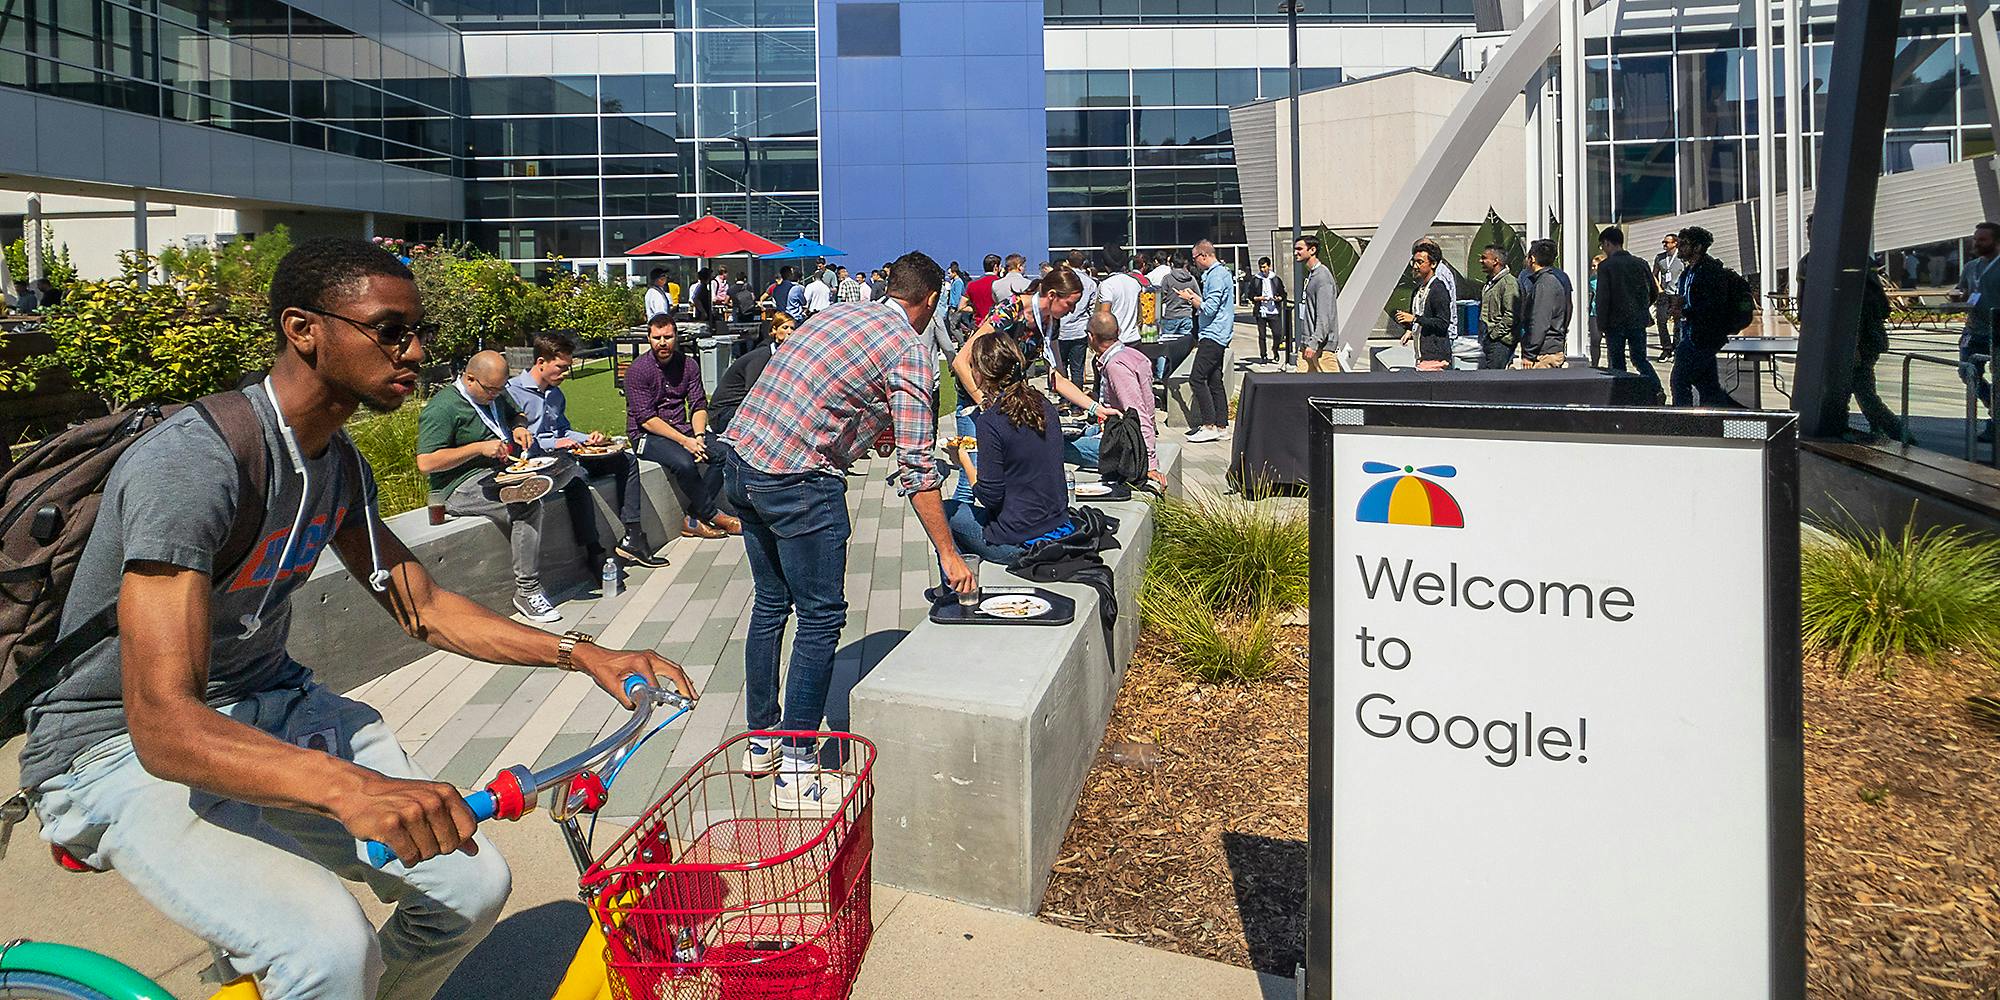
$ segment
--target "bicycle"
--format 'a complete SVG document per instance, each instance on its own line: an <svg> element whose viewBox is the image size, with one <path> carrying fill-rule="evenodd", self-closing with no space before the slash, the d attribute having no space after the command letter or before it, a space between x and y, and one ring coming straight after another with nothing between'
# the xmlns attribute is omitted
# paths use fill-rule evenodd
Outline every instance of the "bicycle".
<svg viewBox="0 0 2000 1000"><path fill-rule="evenodd" d="M637 706L624 723L603 740L539 772L518 764L504 769L483 789L464 796L477 821L519 819L535 804L539 791L560 790L549 806L550 816L561 828L581 879L596 864L590 845L596 815L621 770L646 741L692 709L694 703L675 692L657 689L639 677L630 677L624 690ZM0 945L0 1000L173 1000L172 996L151 979L113 959L82 948L52 943L18 940ZM607 1000L611 996L603 933L593 921L553 1000ZM253 979L234 975L225 955L215 951L217 978L227 981L210 1000L261 1000ZM395 859L392 852L383 844L368 841L359 848L377 869ZM97 873L57 845L50 848L57 865L76 873ZM663 705L676 711L648 729L652 714ZM590 831L578 821L581 816L591 816ZM585 904L595 904L593 893L583 892Z"/></svg>

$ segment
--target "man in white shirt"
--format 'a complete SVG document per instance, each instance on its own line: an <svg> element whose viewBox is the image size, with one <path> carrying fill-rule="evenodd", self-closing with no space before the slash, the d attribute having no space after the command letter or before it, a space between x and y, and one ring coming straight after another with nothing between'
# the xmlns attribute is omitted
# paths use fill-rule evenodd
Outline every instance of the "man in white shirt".
<svg viewBox="0 0 2000 1000"><path fill-rule="evenodd" d="M797 318L801 320L829 307L832 301L832 288L827 281L815 279L803 284L803 315Z"/></svg>
<svg viewBox="0 0 2000 1000"><path fill-rule="evenodd" d="M1011 301L1012 297L1025 293L1030 282L1023 273L1026 262L1024 255L1016 253L1008 255L1005 262L1006 269L1002 277L994 283L993 290L995 303Z"/></svg>
<svg viewBox="0 0 2000 1000"><path fill-rule="evenodd" d="M1120 343L1129 345L1141 340L1139 316L1140 297L1144 287L1141 276L1129 271L1120 271L1110 275L1097 285L1099 298L1108 308L1118 325Z"/></svg>
<svg viewBox="0 0 2000 1000"><path fill-rule="evenodd" d="M649 275L649 287L645 295L645 315L647 319L657 315L672 315L675 306L667 290L667 272L662 268L653 268Z"/></svg>
<svg viewBox="0 0 2000 1000"><path fill-rule="evenodd" d="M1159 286L1172 269L1169 254L1162 252L1155 257L1156 266L1146 273L1148 281L1154 287Z"/></svg>

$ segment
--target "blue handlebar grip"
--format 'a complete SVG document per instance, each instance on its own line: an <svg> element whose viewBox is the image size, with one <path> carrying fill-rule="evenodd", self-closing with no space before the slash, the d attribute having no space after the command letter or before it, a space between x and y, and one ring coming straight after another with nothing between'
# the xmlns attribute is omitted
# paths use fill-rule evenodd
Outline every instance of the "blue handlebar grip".
<svg viewBox="0 0 2000 1000"><path fill-rule="evenodd" d="M496 806L495 798L490 792L482 790L466 795L465 802L477 821L484 822L493 818ZM373 868L380 869L396 859L396 854L386 845L372 840L364 843L366 861Z"/></svg>
<svg viewBox="0 0 2000 1000"><path fill-rule="evenodd" d="M623 690L628 698L637 699L642 691L650 689L652 685L643 678L636 675L631 675L626 678L623 685Z"/></svg>

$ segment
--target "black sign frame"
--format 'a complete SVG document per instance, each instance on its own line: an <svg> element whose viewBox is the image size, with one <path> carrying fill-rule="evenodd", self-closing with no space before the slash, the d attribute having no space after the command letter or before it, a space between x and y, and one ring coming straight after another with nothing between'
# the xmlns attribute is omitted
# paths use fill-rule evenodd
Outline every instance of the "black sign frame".
<svg viewBox="0 0 2000 1000"><path fill-rule="evenodd" d="M1333 506L1333 447L1336 434L1373 431L1475 432L1480 435L1676 439L1681 443L1756 441L1763 457L1764 541L1767 588L1765 607L1766 772L1772 1000L1806 1000L1803 736L1800 621L1797 415L1788 412L1687 408L1618 408L1314 398L1309 424L1312 476L1309 487L1311 592L1330 595L1336 586L1333 527L1341 523ZM1310 609L1308 761L1308 920L1301 996L1306 1000L1332 1000L1332 780L1337 720L1334 668L1338 630L1332 599L1312 602Z"/></svg>

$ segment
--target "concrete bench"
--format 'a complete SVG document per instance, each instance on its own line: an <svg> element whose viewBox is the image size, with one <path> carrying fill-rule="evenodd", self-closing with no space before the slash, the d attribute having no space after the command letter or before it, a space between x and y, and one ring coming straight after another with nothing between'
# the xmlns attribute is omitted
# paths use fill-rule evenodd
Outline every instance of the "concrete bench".
<svg viewBox="0 0 2000 1000"><path fill-rule="evenodd" d="M321 558L310 579L292 595L290 653L313 670L319 680L336 690L346 690L426 656L432 649L391 625L366 586L367 566L351 571L336 558ZM384 524L421 559L441 584L503 614L513 615L514 578L505 530L484 517L453 518L441 525L430 524L427 511L421 508L386 518ZM542 573L545 586L559 601L564 591L596 584L601 568L585 566L575 544L568 507L558 493L544 498ZM666 471L656 463L641 462L641 482L645 497L645 526L651 541L660 546L678 536L683 519L683 503ZM607 550L623 530L609 499L616 496L612 479L600 476L592 479L601 537Z"/></svg>
<svg viewBox="0 0 2000 1000"><path fill-rule="evenodd" d="M1164 413L1166 426L1185 428L1191 427L1191 416L1193 408L1193 393L1190 383L1192 368L1197 352L1191 351L1176 369L1168 374L1164 382ZM1235 394L1230 384L1232 380L1240 383L1240 375L1235 374L1235 354L1233 348L1225 348L1223 363L1225 394L1232 399Z"/></svg>
<svg viewBox="0 0 2000 1000"><path fill-rule="evenodd" d="M1119 520L1120 548L1103 554L1116 579L1118 614L1108 650L1093 588L1061 583L1046 586L1077 601L1075 621L1061 627L918 625L854 688L851 699L853 727L880 748L875 767L875 879L891 885L1008 911L1033 913L1038 907L1138 637L1137 596L1152 541L1152 509L1143 499L1093 504ZM1180 482L1180 445L1162 441L1159 459L1174 491ZM981 567L982 584L1004 585L1024 582L998 565Z"/></svg>

